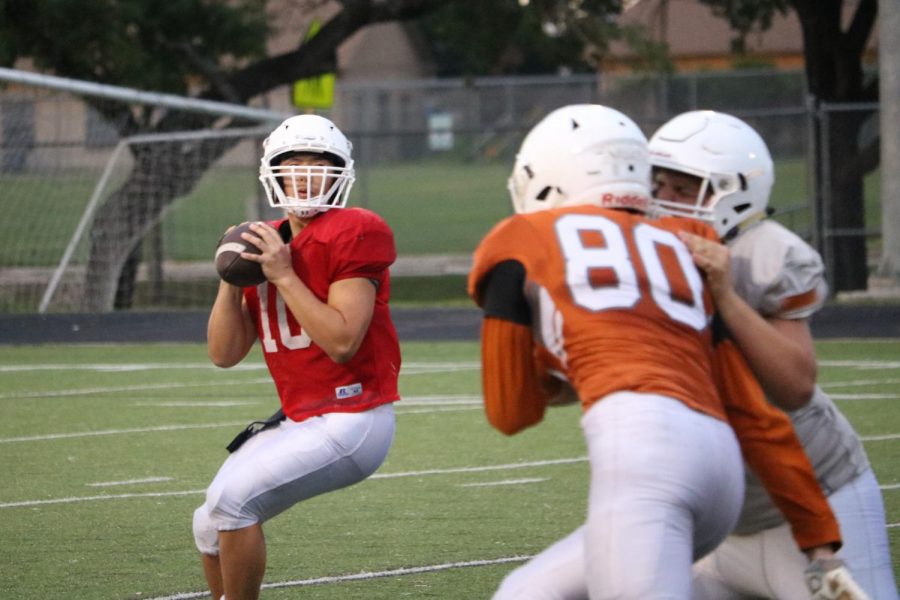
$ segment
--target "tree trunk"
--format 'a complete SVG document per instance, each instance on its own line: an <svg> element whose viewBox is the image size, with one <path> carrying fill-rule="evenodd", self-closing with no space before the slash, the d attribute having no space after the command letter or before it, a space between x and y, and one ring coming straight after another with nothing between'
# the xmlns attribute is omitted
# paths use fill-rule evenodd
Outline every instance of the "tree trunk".
<svg viewBox="0 0 900 600"><path fill-rule="evenodd" d="M131 307L132 303L141 239L160 219L162 213L174 200L190 191L205 172L236 140L201 142L188 153L183 142L176 145L156 144L135 150L136 168L124 186L109 198L95 219L91 232L91 246L86 275L83 309L92 312ZM344 0L340 11L321 28L317 35L290 52L260 61L230 74L224 86L212 85L197 97L204 99L245 102L276 87L304 78L335 70L334 58L338 47L358 30L369 24L413 19L452 2L473 0ZM170 114L148 129L156 132L200 129L211 125L211 118L192 114ZM114 102L96 101L101 114L124 111ZM201 151L207 144L220 144L215 151ZM131 132L149 132L146 127Z"/></svg>
<svg viewBox="0 0 900 600"><path fill-rule="evenodd" d="M882 252L878 271L879 275L900 283L900 192L900 108L900 38L897 34L900 29L900 4L895 0L880 0L879 5L880 13L880 60L879 64L880 82L881 159Z"/></svg>
<svg viewBox="0 0 900 600"><path fill-rule="evenodd" d="M831 271L829 277L834 292L867 289L868 271L865 228L864 175L858 168L854 156L861 152L857 141L862 122L861 114L855 111L851 112L831 111L823 114L828 132L824 159L829 167L824 170L825 183L828 187L825 225L824 254Z"/></svg>
<svg viewBox="0 0 900 600"><path fill-rule="evenodd" d="M177 199L189 193L212 164L240 140L236 138L192 142L190 146L185 142L163 142L142 144L131 148L136 164L129 178L100 208L91 229L91 244L86 273L82 308L87 312L105 312L117 308L129 308L132 304L142 240L147 233L160 222L164 210Z"/></svg>
<svg viewBox="0 0 900 600"><path fill-rule="evenodd" d="M867 115L854 111L825 111L820 113L820 140L824 147L818 152L818 192L822 194L824 215L818 215L823 222L823 236L819 250L825 259L833 292L866 289L868 278L865 227L864 176L869 165L860 157L866 153L860 142L860 131ZM860 103L870 101L863 87L862 55L876 15L875 0L860 0L849 26L841 30L843 0L792 0L802 27L809 93L826 107L830 103Z"/></svg>

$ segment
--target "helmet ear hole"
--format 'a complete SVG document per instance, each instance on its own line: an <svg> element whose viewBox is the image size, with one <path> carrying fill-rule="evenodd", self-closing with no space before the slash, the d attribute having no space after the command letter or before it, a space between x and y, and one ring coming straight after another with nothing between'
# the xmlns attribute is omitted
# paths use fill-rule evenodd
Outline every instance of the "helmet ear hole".
<svg viewBox="0 0 900 600"><path fill-rule="evenodd" d="M549 195L552 190L552 186L546 186L536 195L536 199L541 201L545 201Z"/></svg>
<svg viewBox="0 0 900 600"><path fill-rule="evenodd" d="M749 203L744 203L736 205L733 208L734 212L739 214L744 212L745 211L750 209L752 205Z"/></svg>

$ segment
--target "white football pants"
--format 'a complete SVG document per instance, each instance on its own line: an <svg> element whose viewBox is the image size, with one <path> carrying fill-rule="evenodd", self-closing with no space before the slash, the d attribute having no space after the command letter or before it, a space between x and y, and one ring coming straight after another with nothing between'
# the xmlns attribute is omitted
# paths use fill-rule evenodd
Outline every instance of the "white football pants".
<svg viewBox="0 0 900 600"><path fill-rule="evenodd" d="M783 525L748 536L730 536L713 552L694 566L695 600L734 600L748 598L769 598L781 600L807 600L810 596L802 573L809 562L794 542L788 523ZM898 594L891 561L882 496L873 472L868 470L830 495L828 500L839 522L844 545L837 555L842 558L854 579L873 600L898 600Z"/></svg>
<svg viewBox="0 0 900 600"><path fill-rule="evenodd" d="M395 428L393 406L389 403L361 413L331 413L299 422L286 419L276 427L258 433L226 459L207 490L206 501L194 513L193 526L195 542L201 553L218 555L218 531L239 529L268 520L300 501L360 482L376 471L386 457L392 442Z"/></svg>
<svg viewBox="0 0 900 600"><path fill-rule="evenodd" d="M664 396L619 392L598 401L581 419L587 442L591 471L587 524L506 576L493 599L500 600L666 599L688 599L691 593L691 563L717 546L729 533L737 520L743 496L743 465L736 437L728 424L690 409L679 401Z"/></svg>

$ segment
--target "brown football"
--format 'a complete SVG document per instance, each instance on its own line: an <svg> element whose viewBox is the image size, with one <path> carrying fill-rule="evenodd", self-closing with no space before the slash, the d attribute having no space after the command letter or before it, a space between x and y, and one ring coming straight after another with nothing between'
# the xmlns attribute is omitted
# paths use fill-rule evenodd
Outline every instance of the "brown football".
<svg viewBox="0 0 900 600"><path fill-rule="evenodd" d="M242 239L241 234L248 231L251 223L245 222L226 232L219 241L215 256L215 266L220 277L227 283L240 287L255 286L267 280L259 263L240 257L240 252L260 253L259 249L254 245Z"/></svg>

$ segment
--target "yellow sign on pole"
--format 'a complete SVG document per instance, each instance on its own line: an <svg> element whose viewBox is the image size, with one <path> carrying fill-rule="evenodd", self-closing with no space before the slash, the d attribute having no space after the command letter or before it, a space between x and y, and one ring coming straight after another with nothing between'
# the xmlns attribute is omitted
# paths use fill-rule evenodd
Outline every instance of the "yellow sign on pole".
<svg viewBox="0 0 900 600"><path fill-rule="evenodd" d="M298 80L292 86L292 102L295 107L303 109L327 109L332 107L334 99L334 90L336 75L332 72L313 77ZM315 19L310 25L304 37L304 42L310 39L321 29L321 23Z"/></svg>

